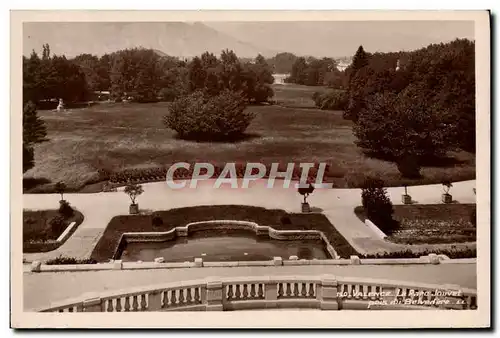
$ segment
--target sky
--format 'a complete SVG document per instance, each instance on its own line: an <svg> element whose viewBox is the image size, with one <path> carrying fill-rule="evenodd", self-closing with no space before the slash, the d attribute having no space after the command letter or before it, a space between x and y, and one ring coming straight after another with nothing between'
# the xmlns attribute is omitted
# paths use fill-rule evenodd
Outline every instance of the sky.
<svg viewBox="0 0 500 338"><path fill-rule="evenodd" d="M268 57L280 52L288 51L299 55L321 57L333 57L352 56L360 44L369 52L409 51L435 43L446 42L459 38L474 39L474 21L330 21L314 22L296 21L294 22L248 22L152 23L136 22L126 23L98 22L60 23L49 22L23 23L23 54L28 55L33 49L40 51L43 43L49 43L52 53L74 56L85 52L100 55L125 48L138 47L154 48L174 56L189 56L198 55L208 48L212 52L219 53L222 47L234 48L238 56L255 57L258 52Z"/></svg>

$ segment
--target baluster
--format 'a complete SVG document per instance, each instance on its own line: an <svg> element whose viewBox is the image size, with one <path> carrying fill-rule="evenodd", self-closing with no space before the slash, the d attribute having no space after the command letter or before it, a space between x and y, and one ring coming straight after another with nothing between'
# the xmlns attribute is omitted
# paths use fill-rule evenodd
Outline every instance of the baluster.
<svg viewBox="0 0 500 338"><path fill-rule="evenodd" d="M201 303L199 288L200 287L196 287L195 289L194 298L194 302L197 303Z"/></svg>
<svg viewBox="0 0 500 338"><path fill-rule="evenodd" d="M258 284L258 298L264 298L263 284Z"/></svg>
<svg viewBox="0 0 500 338"><path fill-rule="evenodd" d="M289 297L291 297L291 285L290 283L286 283L286 288L287 288L286 292L286 296Z"/></svg>
<svg viewBox="0 0 500 338"><path fill-rule="evenodd" d="M347 298L350 299L353 297L353 291L352 284L348 284L347 287Z"/></svg>
<svg viewBox="0 0 500 338"><path fill-rule="evenodd" d="M250 287L250 296L251 298L255 298L256 295L255 284L252 283Z"/></svg>
<svg viewBox="0 0 500 338"><path fill-rule="evenodd" d="M308 297L307 296L306 287L306 283L301 283L301 296L304 298Z"/></svg>
<svg viewBox="0 0 500 338"><path fill-rule="evenodd" d="M147 304L146 300L146 296L145 294L141 294L140 297L141 297L141 301L140 303L141 309L142 311L146 310Z"/></svg>
<svg viewBox="0 0 500 338"><path fill-rule="evenodd" d="M234 295L233 292L233 286L234 285L230 284L226 287L228 287L228 300L232 300Z"/></svg>
<svg viewBox="0 0 500 338"><path fill-rule="evenodd" d="M170 298L171 302L171 306L175 306L177 303L176 294L176 290L174 289L175 290L171 290L171 296Z"/></svg>
<svg viewBox="0 0 500 338"><path fill-rule="evenodd" d="M138 295L133 295L135 296L132 296L133 301L132 308L134 312L138 311L138 305L139 307L138 300Z"/></svg>
<svg viewBox="0 0 500 338"><path fill-rule="evenodd" d="M364 300L368 299L368 287L367 285L363 285L362 288L363 292L362 290L363 294L362 297Z"/></svg>
<svg viewBox="0 0 500 338"><path fill-rule="evenodd" d="M184 293L184 289L179 289L179 304L181 305L183 304L185 300Z"/></svg>
<svg viewBox="0 0 500 338"><path fill-rule="evenodd" d="M126 296L125 299L125 304L124 308L125 312L129 312L130 310L130 303L129 296Z"/></svg>
<svg viewBox="0 0 500 338"><path fill-rule="evenodd" d="M243 289L242 296L243 294L243 299L247 299L248 297L248 289L247 284L243 284Z"/></svg>
<svg viewBox="0 0 500 338"><path fill-rule="evenodd" d="M121 298L122 297L116 299L116 312L120 312L122 311Z"/></svg>
<svg viewBox="0 0 500 338"><path fill-rule="evenodd" d="M236 287L235 297L236 299L240 299L241 295L240 289L240 285L238 284L237 283L235 287Z"/></svg>
<svg viewBox="0 0 500 338"><path fill-rule="evenodd" d="M191 288L188 288L186 291L187 295L186 296L186 301L188 304L192 302Z"/></svg>
<svg viewBox="0 0 500 338"><path fill-rule="evenodd" d="M294 297L298 297L299 293L299 283L294 283L293 286L294 288L293 293Z"/></svg>
<svg viewBox="0 0 500 338"><path fill-rule="evenodd" d="M313 298L316 297L316 293L315 291L317 290L314 290L314 285L313 283L309 283L309 297Z"/></svg>
<svg viewBox="0 0 500 338"><path fill-rule="evenodd" d="M424 295L423 293L419 293L418 298L419 299L417 299L420 304L423 304L423 299Z"/></svg>
<svg viewBox="0 0 500 338"><path fill-rule="evenodd" d="M83 304L78 304L76 307L77 312L83 312Z"/></svg>
<svg viewBox="0 0 500 338"><path fill-rule="evenodd" d="M277 298L282 298L283 296L283 283L278 283L278 294Z"/></svg>
<svg viewBox="0 0 500 338"><path fill-rule="evenodd" d="M107 312L113 312L113 299L108 299L107 302Z"/></svg>

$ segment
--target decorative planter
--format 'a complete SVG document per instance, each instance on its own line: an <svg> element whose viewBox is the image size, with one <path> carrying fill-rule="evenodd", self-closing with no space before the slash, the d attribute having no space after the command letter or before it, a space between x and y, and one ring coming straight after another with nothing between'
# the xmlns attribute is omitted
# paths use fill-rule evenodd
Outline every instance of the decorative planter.
<svg viewBox="0 0 500 338"><path fill-rule="evenodd" d="M411 201L411 196L407 194L403 194L402 197L402 203L405 204L411 204L412 200Z"/></svg>
<svg viewBox="0 0 500 338"><path fill-rule="evenodd" d="M138 214L139 212L139 207L137 203L135 204L131 204L129 207L129 213L132 214Z"/></svg>
<svg viewBox="0 0 500 338"><path fill-rule="evenodd" d="M311 211L310 207L308 203L302 203L302 212L305 213L309 213Z"/></svg>
<svg viewBox="0 0 500 338"><path fill-rule="evenodd" d="M443 194L442 195L442 202L445 203L452 203L452 195L447 193Z"/></svg>

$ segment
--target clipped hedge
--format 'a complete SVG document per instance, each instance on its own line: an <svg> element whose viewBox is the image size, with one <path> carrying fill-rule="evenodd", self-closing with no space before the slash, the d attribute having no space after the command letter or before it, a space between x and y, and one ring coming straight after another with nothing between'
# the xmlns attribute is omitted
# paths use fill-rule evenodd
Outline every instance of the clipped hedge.
<svg viewBox="0 0 500 338"><path fill-rule="evenodd" d="M90 258L86 259L79 259L72 257L66 257L61 255L53 259L51 259L45 262L46 265L57 265L76 264L97 264L96 260Z"/></svg>
<svg viewBox="0 0 500 338"><path fill-rule="evenodd" d="M385 252L376 254L364 255L360 258L417 258L431 254L431 253L439 255L447 255L450 259L467 258L476 258L476 248L465 248L463 249L438 249L434 250L414 251L408 249L403 251Z"/></svg>

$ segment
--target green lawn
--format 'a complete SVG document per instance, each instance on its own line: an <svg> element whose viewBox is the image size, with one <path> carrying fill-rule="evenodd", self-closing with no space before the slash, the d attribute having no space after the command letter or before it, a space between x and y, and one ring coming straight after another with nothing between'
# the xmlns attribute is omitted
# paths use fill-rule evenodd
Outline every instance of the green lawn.
<svg viewBox="0 0 500 338"><path fill-rule="evenodd" d="M174 132L164 127L162 120L168 109L168 103L141 104L123 103L101 104L86 108L72 109L64 112L38 111L47 126L49 141L35 146L35 167L23 176L44 183L26 191L39 192L52 191L53 182L64 181L70 190L76 191L97 180L97 170L103 168L116 171L128 168L152 167L170 164L179 161L209 161L219 163L257 161L266 163L279 162L327 162L331 164L333 180L336 187L358 186L364 175L381 176L388 186L402 184L399 173L394 163L367 157L355 145L351 122L343 119L341 111L324 111L313 108L311 99L308 104L305 99L321 88L300 86L276 86L276 99L292 98L306 102L302 108L285 107L276 105L247 107L257 115L247 130L248 138L237 143L200 143L177 139ZM452 155L459 160L457 164L447 167L427 167L422 169L423 179L406 182L410 184L437 183L445 176L453 181L475 179L475 156L464 152Z"/></svg>

